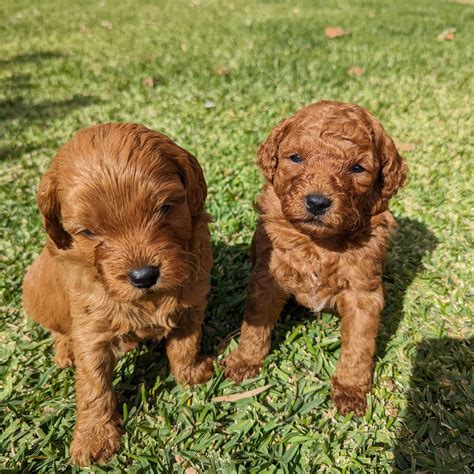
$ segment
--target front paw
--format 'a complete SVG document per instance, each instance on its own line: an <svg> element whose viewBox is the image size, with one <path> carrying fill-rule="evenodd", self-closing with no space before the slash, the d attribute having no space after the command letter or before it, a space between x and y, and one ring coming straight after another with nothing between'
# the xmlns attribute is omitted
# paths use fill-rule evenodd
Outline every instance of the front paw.
<svg viewBox="0 0 474 474"><path fill-rule="evenodd" d="M210 379L214 374L213 357L209 356L200 356L194 364L187 366L176 368L178 367L173 367L173 374L176 380L177 381L182 384L195 385L203 383Z"/></svg>
<svg viewBox="0 0 474 474"><path fill-rule="evenodd" d="M69 335L55 334L55 362L59 368L74 367L74 362L73 343L71 338Z"/></svg>
<svg viewBox="0 0 474 474"><path fill-rule="evenodd" d="M350 386L339 383L336 379L333 379L332 384L332 392L331 397L334 404L340 413L344 415L353 412L362 417L365 413L367 408L367 401L366 396L370 389L370 387L362 386Z"/></svg>
<svg viewBox="0 0 474 474"><path fill-rule="evenodd" d="M121 431L119 427L119 420L108 423L104 425L95 425L76 427L70 449L71 457L73 463L80 466L87 466L93 463L106 463L119 449Z"/></svg>
<svg viewBox="0 0 474 474"><path fill-rule="evenodd" d="M237 383L239 383L246 379L257 377L263 364L263 361L251 362L243 358L238 350L233 352L228 356L225 359L222 363L225 377L230 379Z"/></svg>

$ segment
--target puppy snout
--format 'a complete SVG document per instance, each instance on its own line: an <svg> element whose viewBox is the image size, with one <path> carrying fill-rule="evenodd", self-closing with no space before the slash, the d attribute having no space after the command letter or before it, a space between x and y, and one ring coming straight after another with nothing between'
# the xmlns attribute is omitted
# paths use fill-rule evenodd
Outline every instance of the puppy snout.
<svg viewBox="0 0 474 474"><path fill-rule="evenodd" d="M128 274L128 278L131 284L137 288L146 289L152 287L157 281L159 277L160 273L159 267L153 266L146 266L130 271Z"/></svg>
<svg viewBox="0 0 474 474"><path fill-rule="evenodd" d="M332 200L322 195L318 194L307 194L305 200L306 198L306 207L309 212L314 215L317 216L324 214L330 207L332 203Z"/></svg>

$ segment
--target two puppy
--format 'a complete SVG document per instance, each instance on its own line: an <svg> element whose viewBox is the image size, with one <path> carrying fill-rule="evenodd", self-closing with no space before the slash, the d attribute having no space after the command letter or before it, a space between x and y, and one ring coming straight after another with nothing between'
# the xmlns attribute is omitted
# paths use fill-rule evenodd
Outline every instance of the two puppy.
<svg viewBox="0 0 474 474"><path fill-rule="evenodd" d="M24 277L24 304L29 316L53 332L58 366L76 365L77 421L71 447L72 460L78 464L107 460L119 449L120 421L112 388L112 373L118 355L134 347L141 340L166 338L166 350L172 372L179 383L202 384L213 375L213 358L200 355L201 329L209 286L208 278L212 264L208 214L204 210L207 188L197 159L163 135L138 125L113 123L82 130L60 150L41 181L37 199L49 241ZM323 309L337 309L342 321L342 353L333 381L332 399L342 414L352 410L360 414L366 410L366 394L370 391L375 341L383 304L382 275L389 235L395 224L387 203L405 180L405 166L394 145L375 117L356 105L325 101L308 106L275 127L258 152L258 163L267 181L258 205L260 216L252 245L252 269L239 347L223 361L225 376L237 381L257 375L270 348L271 332L286 301L293 295L299 303L317 312Z"/></svg>

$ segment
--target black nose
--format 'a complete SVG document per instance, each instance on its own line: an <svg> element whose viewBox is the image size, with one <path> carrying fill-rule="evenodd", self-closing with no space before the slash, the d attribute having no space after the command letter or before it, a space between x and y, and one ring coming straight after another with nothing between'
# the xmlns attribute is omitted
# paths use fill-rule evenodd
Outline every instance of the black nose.
<svg viewBox="0 0 474 474"><path fill-rule="evenodd" d="M306 207L309 212L315 216L324 214L331 205L332 203L331 199L319 194L308 194L306 197Z"/></svg>
<svg viewBox="0 0 474 474"><path fill-rule="evenodd" d="M131 284L137 288L144 289L152 287L157 281L159 277L160 273L159 267L153 266L147 266L142 268L134 269L128 273L128 278Z"/></svg>

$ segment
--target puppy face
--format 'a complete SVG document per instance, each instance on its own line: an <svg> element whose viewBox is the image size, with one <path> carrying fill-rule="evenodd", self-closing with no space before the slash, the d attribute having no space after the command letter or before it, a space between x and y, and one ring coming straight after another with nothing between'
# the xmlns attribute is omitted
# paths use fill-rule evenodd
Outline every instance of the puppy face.
<svg viewBox="0 0 474 474"><path fill-rule="evenodd" d="M385 133L379 122L365 110L355 105L324 101L307 107L277 126L259 150L258 163L265 176L272 184L275 192L280 199L283 215L300 231L315 237L323 238L352 232L360 227L370 216L386 208L388 200L404 182L406 177L405 166L392 141Z"/></svg>
<svg viewBox="0 0 474 474"><path fill-rule="evenodd" d="M60 150L41 182L38 194L38 203L43 215L45 227L55 245L73 259L94 269L97 277L112 298L125 302L146 298L178 288L195 276L197 257L188 251L194 219L203 213L206 188L201 169L195 158L166 137L139 125L127 124L104 124L81 131Z"/></svg>

